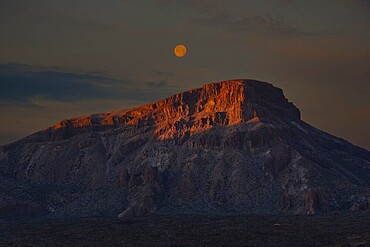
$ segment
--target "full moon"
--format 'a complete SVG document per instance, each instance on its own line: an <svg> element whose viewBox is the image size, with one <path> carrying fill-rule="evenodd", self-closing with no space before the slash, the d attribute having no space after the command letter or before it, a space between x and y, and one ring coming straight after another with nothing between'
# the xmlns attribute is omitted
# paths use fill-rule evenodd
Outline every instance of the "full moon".
<svg viewBox="0 0 370 247"><path fill-rule="evenodd" d="M174 50L175 55L178 57L182 57L186 55L187 50L185 46L183 45L177 45Z"/></svg>

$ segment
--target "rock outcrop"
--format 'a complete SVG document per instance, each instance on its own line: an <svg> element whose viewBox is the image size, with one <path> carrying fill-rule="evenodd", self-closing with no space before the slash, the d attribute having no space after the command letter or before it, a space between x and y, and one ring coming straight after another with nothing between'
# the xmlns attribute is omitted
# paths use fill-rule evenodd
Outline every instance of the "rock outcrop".
<svg viewBox="0 0 370 247"><path fill-rule="evenodd" d="M211 84L169 97L155 103L126 110L96 114L65 120L45 130L36 133L11 144L0 147L0 175L12 182L13 190L9 190L9 184L0 182L0 213L9 215L9 205L28 205L35 210L57 216L72 215L117 215L121 218L128 220L154 213L267 213L310 214L349 210L365 210L369 206L359 198L370 198L370 152L317 129L300 120L300 111L284 97L282 90L264 82L249 80L232 80ZM24 196L16 196L17 191Z"/></svg>

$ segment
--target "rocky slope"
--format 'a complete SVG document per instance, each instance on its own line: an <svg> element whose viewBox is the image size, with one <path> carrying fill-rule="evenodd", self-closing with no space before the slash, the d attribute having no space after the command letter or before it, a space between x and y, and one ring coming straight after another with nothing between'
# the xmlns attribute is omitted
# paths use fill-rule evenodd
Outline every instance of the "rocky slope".
<svg viewBox="0 0 370 247"><path fill-rule="evenodd" d="M365 210L369 208L370 188L370 152L319 130L302 121L299 110L284 97L282 90L264 82L249 80L232 80L211 84L166 98L155 103L127 110L96 114L65 120L47 129L0 148L0 215L15 216L46 214L58 216L73 215L118 215L124 219L156 213L251 213L270 214L274 213L309 214L349 210Z"/></svg>

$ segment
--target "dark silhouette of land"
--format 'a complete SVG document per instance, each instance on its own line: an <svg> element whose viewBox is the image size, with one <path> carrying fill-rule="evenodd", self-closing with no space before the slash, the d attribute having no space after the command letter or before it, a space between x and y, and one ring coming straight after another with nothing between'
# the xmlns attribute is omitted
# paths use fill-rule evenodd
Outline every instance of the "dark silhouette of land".
<svg viewBox="0 0 370 247"><path fill-rule="evenodd" d="M132 222L123 222L114 218L79 218L45 219L22 221L4 222L0 223L0 246L265 246L370 246L370 213L360 212L356 213L334 214L329 215L271 216L204 216L192 215L170 216L157 215Z"/></svg>

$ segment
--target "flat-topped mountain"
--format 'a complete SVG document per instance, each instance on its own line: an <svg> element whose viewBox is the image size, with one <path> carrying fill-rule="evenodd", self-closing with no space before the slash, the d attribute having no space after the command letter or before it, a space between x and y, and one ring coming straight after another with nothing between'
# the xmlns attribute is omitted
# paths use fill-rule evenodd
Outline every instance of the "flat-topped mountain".
<svg viewBox="0 0 370 247"><path fill-rule="evenodd" d="M248 121L257 116L260 118L285 119L299 120L300 114L298 109L284 97L282 90L274 87L270 84L263 82L248 80L232 80L219 83L208 84L202 87L171 96L155 103L131 109L91 115L65 120L49 128L47 133L55 135L51 138L61 139L69 137L75 133L79 134L81 131L95 129L105 129L115 127L122 125L133 125L138 127L147 126L156 126L156 136L162 139L181 137L207 129L213 126L224 126L231 125Z"/></svg>
<svg viewBox="0 0 370 247"><path fill-rule="evenodd" d="M154 103L126 110L96 114L64 120L45 130L36 133L11 144L0 147L0 215L7 216L46 214L58 216L73 215L118 215L124 219L156 213L210 213L307 214L352 210L368 210L370 202L370 152L319 130L302 121L299 110L284 97L282 90L268 83L252 80L231 80L211 84L175 95Z"/></svg>

